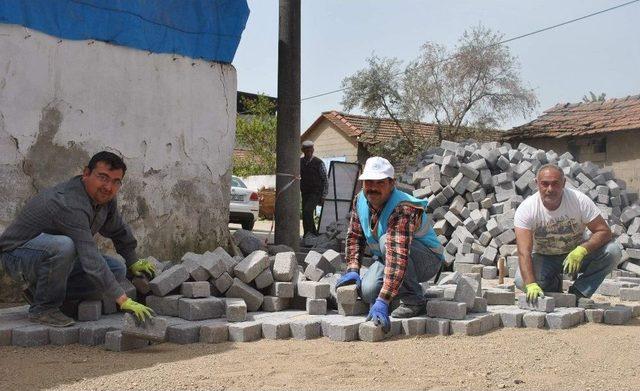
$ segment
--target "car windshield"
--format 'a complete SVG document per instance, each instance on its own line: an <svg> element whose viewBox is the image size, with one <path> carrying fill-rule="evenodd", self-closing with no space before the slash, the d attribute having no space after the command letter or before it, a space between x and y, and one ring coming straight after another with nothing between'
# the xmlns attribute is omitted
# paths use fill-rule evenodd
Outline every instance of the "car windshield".
<svg viewBox="0 0 640 391"><path fill-rule="evenodd" d="M246 188L246 186L239 177L232 177L231 182L232 187L237 187Z"/></svg>

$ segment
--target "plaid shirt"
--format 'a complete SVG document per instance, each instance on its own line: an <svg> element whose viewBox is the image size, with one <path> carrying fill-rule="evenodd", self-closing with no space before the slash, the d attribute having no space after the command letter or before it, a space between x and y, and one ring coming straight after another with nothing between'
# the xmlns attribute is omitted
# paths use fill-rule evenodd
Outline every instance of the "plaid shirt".
<svg viewBox="0 0 640 391"><path fill-rule="evenodd" d="M421 226L421 217L423 210L410 204L399 204L390 215L387 226L387 232L384 277L383 284L379 297L389 302L396 296L403 280L408 258L409 250L414 232ZM350 225L346 242L346 254L348 271L359 271L362 252L367 245L356 207L356 201L354 201L351 216ZM371 217L370 226L374 228L383 209L376 211L368 202L369 212Z"/></svg>

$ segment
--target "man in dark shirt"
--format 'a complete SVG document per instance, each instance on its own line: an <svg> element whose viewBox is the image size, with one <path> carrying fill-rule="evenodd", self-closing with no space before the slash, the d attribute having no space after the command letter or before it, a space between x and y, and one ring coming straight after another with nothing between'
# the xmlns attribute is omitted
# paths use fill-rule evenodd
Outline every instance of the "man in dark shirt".
<svg viewBox="0 0 640 391"><path fill-rule="evenodd" d="M314 147L313 141L307 140L302 143L302 151L304 155L300 160L300 174L301 178L300 185L302 201L303 228L304 236L311 234L316 235L318 234L314 219L314 211L317 205L321 205L323 203L328 191L326 169L322 160L314 156L313 157Z"/></svg>
<svg viewBox="0 0 640 391"><path fill-rule="evenodd" d="M103 151L93 156L81 175L42 191L29 201L11 224L0 237L0 263L11 277L18 282L26 284L25 296L30 303L29 319L34 322L60 327L70 326L75 322L60 311L60 307L65 299L93 298L98 295L115 300L122 310L134 313L139 320L144 320L153 313L149 308L127 297L119 282L126 278L126 268L117 259L101 254L94 239L96 232L112 240L116 250L125 259L128 269L135 275L146 273L153 276L156 267L146 260L137 260L135 249L138 244L128 225L124 223L117 209L116 196L121 186L126 167L121 158L112 153Z"/></svg>

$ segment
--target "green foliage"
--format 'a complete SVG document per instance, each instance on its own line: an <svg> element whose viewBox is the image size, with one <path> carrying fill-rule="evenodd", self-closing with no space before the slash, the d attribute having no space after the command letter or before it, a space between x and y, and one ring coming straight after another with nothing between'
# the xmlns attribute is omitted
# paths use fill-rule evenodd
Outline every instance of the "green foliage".
<svg viewBox="0 0 640 391"><path fill-rule="evenodd" d="M271 175L276 173L276 135L277 119L275 115L275 103L271 101L264 95L259 95L257 99L243 99L243 105L247 108L246 112L238 116L236 131L236 146L249 151L248 157L233 157L233 173L238 176L259 175Z"/></svg>
<svg viewBox="0 0 640 391"><path fill-rule="evenodd" d="M587 103L596 102L604 102L606 98L606 94L602 93L598 95L591 91L589 91L589 96L585 95L582 97L583 102Z"/></svg>
<svg viewBox="0 0 640 391"><path fill-rule="evenodd" d="M432 42L425 43L416 58L404 66L400 60L373 56L368 59L367 67L344 79L342 84L345 88L342 103L346 112L358 107L365 115L391 118L399 128L401 137L415 149L417 138L413 134L412 127L421 122L434 122L439 125L437 138L441 140L447 135L456 139L465 127L494 128L506 120L519 114L526 118L538 104L534 91L526 86L520 78L518 61L510 52L508 46L501 45L502 35L480 25L465 31L453 50ZM399 142L398 147L403 148Z"/></svg>

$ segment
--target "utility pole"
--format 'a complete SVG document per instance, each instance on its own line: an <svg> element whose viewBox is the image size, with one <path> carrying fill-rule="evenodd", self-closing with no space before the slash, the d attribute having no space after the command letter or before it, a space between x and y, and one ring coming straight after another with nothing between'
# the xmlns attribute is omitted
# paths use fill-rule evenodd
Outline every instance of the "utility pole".
<svg viewBox="0 0 640 391"><path fill-rule="evenodd" d="M279 33L278 56L278 84L277 131L276 192L277 196L275 207L275 231L274 240L276 244L284 244L296 250L299 250L300 234L300 194L298 177L300 170L299 163L300 149L300 54L301 4L300 0L279 0Z"/></svg>

